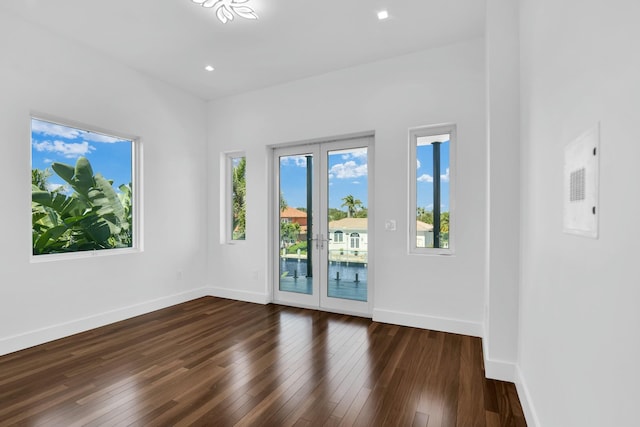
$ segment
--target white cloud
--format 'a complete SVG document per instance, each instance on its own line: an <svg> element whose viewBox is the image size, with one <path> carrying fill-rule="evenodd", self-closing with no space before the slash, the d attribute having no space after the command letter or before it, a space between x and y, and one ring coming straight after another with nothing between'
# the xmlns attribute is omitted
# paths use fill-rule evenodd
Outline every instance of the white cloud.
<svg viewBox="0 0 640 427"><path fill-rule="evenodd" d="M72 128L65 126L38 120L34 119L32 121L32 132L33 132L49 136L52 136L69 139L75 139L81 136L83 132L77 129Z"/></svg>
<svg viewBox="0 0 640 427"><path fill-rule="evenodd" d="M81 138L85 140L93 142L112 143L125 141L121 138L118 138L98 133L78 129L71 127L34 119L32 121L32 132L43 135L48 136L66 139L77 139Z"/></svg>
<svg viewBox="0 0 640 427"><path fill-rule="evenodd" d="M121 138L117 138L102 134L90 132L83 132L83 138L90 141L94 142L109 143L115 143L125 141Z"/></svg>
<svg viewBox="0 0 640 427"><path fill-rule="evenodd" d="M360 181L353 181L352 184L360 184Z"/></svg>
<svg viewBox="0 0 640 427"><path fill-rule="evenodd" d="M306 156L300 155L296 156L287 156L281 157L281 161L280 159L282 165L286 165L293 164L298 167L306 167L307 163Z"/></svg>
<svg viewBox="0 0 640 427"><path fill-rule="evenodd" d="M36 142L32 143L37 152L49 152L58 154L68 158L75 158L86 155L95 149L94 147L90 146L88 142L84 141L81 143L65 143L65 142L57 140L53 142L49 141Z"/></svg>
<svg viewBox="0 0 640 427"><path fill-rule="evenodd" d="M421 167L421 163L419 159L417 159L417 169L420 169Z"/></svg>
<svg viewBox="0 0 640 427"><path fill-rule="evenodd" d="M433 176L426 174L420 175L417 179L418 182L423 182L432 183L433 181ZM441 182L449 182L450 178L450 170L448 167L445 174L440 174Z"/></svg>
<svg viewBox="0 0 640 427"><path fill-rule="evenodd" d="M351 149L345 152L341 156L342 160L356 159L366 159L367 155L367 148L359 148L357 149Z"/></svg>
<svg viewBox="0 0 640 427"><path fill-rule="evenodd" d="M341 164L337 164L332 167L330 171L330 178L335 177L339 179L357 178L363 176L367 176L367 164L359 165L354 161L348 161Z"/></svg>
<svg viewBox="0 0 640 427"><path fill-rule="evenodd" d="M420 175L417 179L418 182L425 182L432 183L433 181L433 177L427 174Z"/></svg>
<svg viewBox="0 0 640 427"><path fill-rule="evenodd" d="M68 191L64 184L47 183L46 188L51 192L58 190L64 193L68 192Z"/></svg>
<svg viewBox="0 0 640 427"><path fill-rule="evenodd" d="M359 159L363 159L367 157L367 148L359 148L361 149L357 149L351 152L351 155L355 158Z"/></svg>

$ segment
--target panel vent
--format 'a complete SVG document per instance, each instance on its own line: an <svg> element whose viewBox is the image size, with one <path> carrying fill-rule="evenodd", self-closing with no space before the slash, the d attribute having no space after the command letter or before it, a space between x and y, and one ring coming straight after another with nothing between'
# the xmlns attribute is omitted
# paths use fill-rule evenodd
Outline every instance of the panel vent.
<svg viewBox="0 0 640 427"><path fill-rule="evenodd" d="M572 202L581 201L585 200L585 192L586 172L584 167L574 171L570 175L570 190L569 188L570 200Z"/></svg>
<svg viewBox="0 0 640 427"><path fill-rule="evenodd" d="M563 232L591 238L598 238L598 226L599 176L600 132L598 124L565 145L564 160L563 205Z"/></svg>

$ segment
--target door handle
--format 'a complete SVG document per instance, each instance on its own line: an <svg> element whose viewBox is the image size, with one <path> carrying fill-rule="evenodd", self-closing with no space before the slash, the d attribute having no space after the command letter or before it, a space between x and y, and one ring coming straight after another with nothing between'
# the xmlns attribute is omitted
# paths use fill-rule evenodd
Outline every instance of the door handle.
<svg viewBox="0 0 640 427"><path fill-rule="evenodd" d="M332 239L325 239L323 235L324 234L319 233L321 234L316 234L316 237L311 239L311 240L315 241L316 250L317 249L324 249L324 242L328 242Z"/></svg>

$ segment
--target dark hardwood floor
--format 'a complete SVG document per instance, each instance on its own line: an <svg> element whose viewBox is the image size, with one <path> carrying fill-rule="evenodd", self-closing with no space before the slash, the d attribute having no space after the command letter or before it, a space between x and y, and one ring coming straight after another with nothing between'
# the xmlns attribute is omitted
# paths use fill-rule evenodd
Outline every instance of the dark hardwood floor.
<svg viewBox="0 0 640 427"><path fill-rule="evenodd" d="M63 339L0 357L0 425L49 426L99 426L103 425L172 426L202 425L211 426L351 426L526 426L514 384L484 379L481 340L477 338L379 323L356 317L271 305L266 306L208 297L196 300Z"/></svg>

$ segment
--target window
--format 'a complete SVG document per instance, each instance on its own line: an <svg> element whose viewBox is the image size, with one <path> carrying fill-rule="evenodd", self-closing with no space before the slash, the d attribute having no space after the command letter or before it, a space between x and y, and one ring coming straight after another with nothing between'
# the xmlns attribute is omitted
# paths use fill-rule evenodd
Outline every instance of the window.
<svg viewBox="0 0 640 427"><path fill-rule="evenodd" d="M411 253L436 254L453 254L454 219L453 204L454 200L455 170L455 147L456 129L455 125L439 125L410 129L410 224L409 249Z"/></svg>
<svg viewBox="0 0 640 427"><path fill-rule="evenodd" d="M246 239L246 158L243 153L228 154L228 165L230 176L230 200L227 206L229 211L230 218L227 223L230 229L228 230L231 241L242 241Z"/></svg>
<svg viewBox="0 0 640 427"><path fill-rule="evenodd" d="M353 249L359 249L360 247L360 237L359 233L351 233L350 236L350 248Z"/></svg>
<svg viewBox="0 0 640 427"><path fill-rule="evenodd" d="M37 117L31 117L32 236L32 256L37 257L56 254L91 253L95 255L97 251L118 250L138 248L138 191L136 187L136 162L137 142L133 138L120 136Z"/></svg>
<svg viewBox="0 0 640 427"><path fill-rule="evenodd" d="M334 242L337 243L342 243L344 234L342 231L335 231L334 236Z"/></svg>

